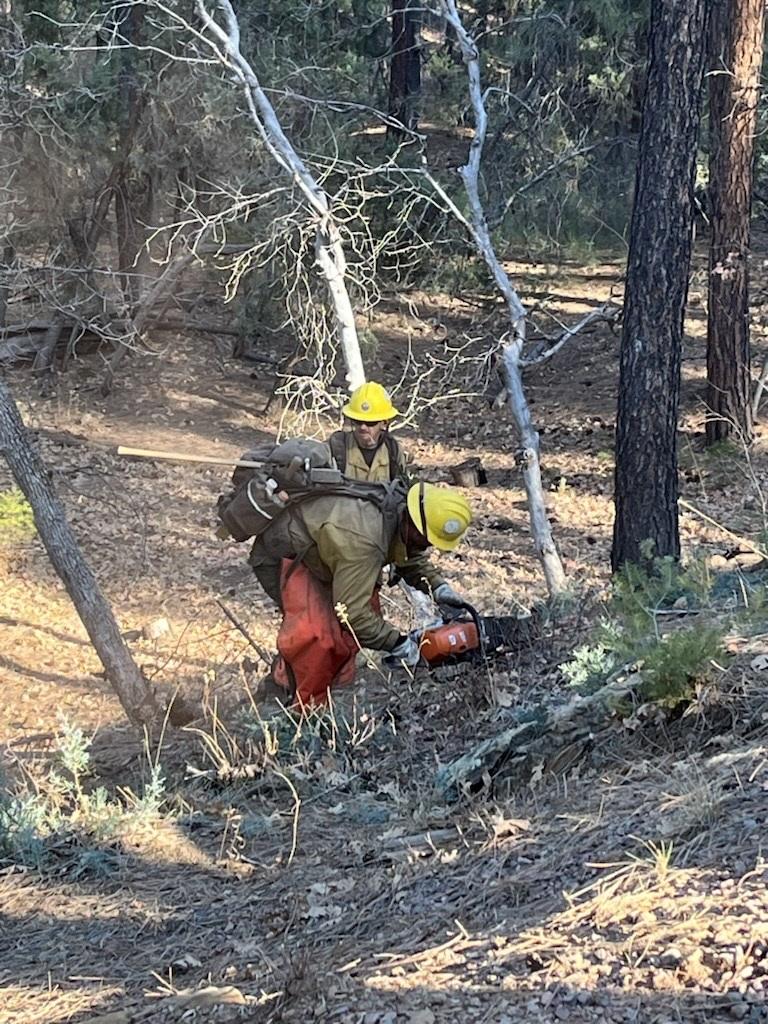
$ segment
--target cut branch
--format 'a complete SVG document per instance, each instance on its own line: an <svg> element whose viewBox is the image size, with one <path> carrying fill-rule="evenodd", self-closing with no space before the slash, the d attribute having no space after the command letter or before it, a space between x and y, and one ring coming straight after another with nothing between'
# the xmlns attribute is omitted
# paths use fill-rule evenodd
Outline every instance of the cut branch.
<svg viewBox="0 0 768 1024"><path fill-rule="evenodd" d="M643 681L639 673L621 677L614 678L592 695L578 697L563 706L555 708L539 708L531 720L512 727L484 741L462 757L442 768L436 778L436 787L441 797L451 801L477 792L500 780L511 786L524 786L529 782L534 771L538 769L543 773L559 773L569 769L588 752L596 732L605 727L618 704L632 696Z"/></svg>

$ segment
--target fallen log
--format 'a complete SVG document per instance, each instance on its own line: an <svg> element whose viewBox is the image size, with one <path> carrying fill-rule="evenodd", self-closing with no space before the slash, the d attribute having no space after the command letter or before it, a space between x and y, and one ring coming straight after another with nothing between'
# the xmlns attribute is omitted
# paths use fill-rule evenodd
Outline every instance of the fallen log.
<svg viewBox="0 0 768 1024"><path fill-rule="evenodd" d="M49 319L43 319L37 318L26 322L6 325L0 332L0 337L4 338L8 338L14 335L42 332L45 333L50 328L52 321Z"/></svg>
<svg viewBox="0 0 768 1024"><path fill-rule="evenodd" d="M543 774L560 774L574 766L590 749L595 733L606 727L609 719L621 702L631 697L643 682L640 673L626 674L626 665L619 675L615 673L611 680L593 694L586 696L579 695L566 704L551 708L542 705L521 715L515 725L484 741L468 753L440 769L435 778L435 786L440 798L450 802L490 789L501 780L511 789L527 784L536 769Z"/></svg>
<svg viewBox="0 0 768 1024"><path fill-rule="evenodd" d="M46 334L42 333L17 335L0 345L0 363L12 363L31 360L35 358L43 343Z"/></svg>

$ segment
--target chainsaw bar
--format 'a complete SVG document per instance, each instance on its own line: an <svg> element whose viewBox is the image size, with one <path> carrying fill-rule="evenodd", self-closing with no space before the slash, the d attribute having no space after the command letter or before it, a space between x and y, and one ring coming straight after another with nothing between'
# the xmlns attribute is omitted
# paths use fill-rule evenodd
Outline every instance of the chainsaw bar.
<svg viewBox="0 0 768 1024"><path fill-rule="evenodd" d="M489 616L480 618L480 625L483 636L486 655L499 654L517 650L532 643L538 637L538 629L533 615L524 616Z"/></svg>

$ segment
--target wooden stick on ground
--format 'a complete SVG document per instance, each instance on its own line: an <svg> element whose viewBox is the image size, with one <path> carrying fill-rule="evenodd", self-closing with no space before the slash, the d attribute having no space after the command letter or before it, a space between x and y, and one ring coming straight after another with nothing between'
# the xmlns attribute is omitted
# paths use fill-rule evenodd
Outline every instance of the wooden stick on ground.
<svg viewBox="0 0 768 1024"><path fill-rule="evenodd" d="M768 554L763 550L744 537L735 533L705 513L701 511L680 497L678 501L679 506L696 515L718 529L726 535L737 541L749 550L760 556L764 559L768 560Z"/></svg>
<svg viewBox="0 0 768 1024"><path fill-rule="evenodd" d="M236 458L211 456L201 456L178 452L173 452L118 446L117 455L142 458L227 466L237 466L249 468L260 468L264 462L256 461L240 460Z"/></svg>
<svg viewBox="0 0 768 1024"><path fill-rule="evenodd" d="M233 625L244 637L266 665L271 666L273 659L268 652L255 641L253 639L246 629L233 613L218 597L215 601Z"/></svg>

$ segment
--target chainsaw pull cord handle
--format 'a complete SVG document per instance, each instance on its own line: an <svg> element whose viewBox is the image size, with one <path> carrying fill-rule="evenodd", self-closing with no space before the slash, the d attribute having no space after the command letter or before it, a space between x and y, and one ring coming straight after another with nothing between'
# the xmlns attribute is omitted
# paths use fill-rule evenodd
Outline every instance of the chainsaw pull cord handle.
<svg viewBox="0 0 768 1024"><path fill-rule="evenodd" d="M486 640L482 624L481 617L476 608L468 602L463 602L454 606L458 609L464 610L468 612L477 630L479 642L479 652L484 658L486 654Z"/></svg>

